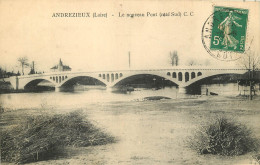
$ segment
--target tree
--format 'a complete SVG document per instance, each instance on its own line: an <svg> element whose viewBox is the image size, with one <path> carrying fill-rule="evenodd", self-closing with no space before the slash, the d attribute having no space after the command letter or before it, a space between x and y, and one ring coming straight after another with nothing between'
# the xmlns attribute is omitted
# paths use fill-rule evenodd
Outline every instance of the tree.
<svg viewBox="0 0 260 165"><path fill-rule="evenodd" d="M33 60L31 66L30 64L31 69L29 73L30 74L35 74L35 64Z"/></svg>
<svg viewBox="0 0 260 165"><path fill-rule="evenodd" d="M174 52L170 52L170 56L171 64L173 67L174 65L177 66L179 65L179 60L177 51L172 51Z"/></svg>
<svg viewBox="0 0 260 165"><path fill-rule="evenodd" d="M247 78L249 82L250 90L250 98L252 101L252 93L255 76L255 71L259 69L260 65L260 59L259 55L251 51L247 51L244 55L239 61L239 64L244 68L248 70L248 78Z"/></svg>
<svg viewBox="0 0 260 165"><path fill-rule="evenodd" d="M247 53L241 58L239 62L241 66L249 71L249 76L250 78L254 78L254 74L255 70L259 69L260 65L260 59L259 55L258 55L255 53L251 51L247 51L249 52ZM250 73L252 70L252 74Z"/></svg>
<svg viewBox="0 0 260 165"><path fill-rule="evenodd" d="M193 59L192 59L188 61L188 66L192 66L196 65L196 61Z"/></svg>
<svg viewBox="0 0 260 165"><path fill-rule="evenodd" d="M0 78L4 78L5 76L6 71L4 70L0 67Z"/></svg>
<svg viewBox="0 0 260 165"><path fill-rule="evenodd" d="M189 66L193 66L198 65L200 64L196 61L198 60L193 59L189 59L187 62L188 67Z"/></svg>
<svg viewBox="0 0 260 165"><path fill-rule="evenodd" d="M18 57L18 62L19 62L22 68L22 73L24 76L24 68L29 66L28 59L27 57L20 57L19 59Z"/></svg>

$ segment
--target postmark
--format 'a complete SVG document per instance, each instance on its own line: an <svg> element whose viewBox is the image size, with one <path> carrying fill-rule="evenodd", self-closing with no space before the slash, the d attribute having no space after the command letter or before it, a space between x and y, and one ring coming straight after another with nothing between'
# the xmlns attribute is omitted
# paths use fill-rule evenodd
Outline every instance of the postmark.
<svg viewBox="0 0 260 165"><path fill-rule="evenodd" d="M247 36L247 31L248 11L247 9L243 9L224 7L214 6L214 14L210 15L204 24L202 30L202 42L204 47L209 54L215 58L225 61L231 61L236 60L241 57L245 51L247 46L246 40Z"/></svg>

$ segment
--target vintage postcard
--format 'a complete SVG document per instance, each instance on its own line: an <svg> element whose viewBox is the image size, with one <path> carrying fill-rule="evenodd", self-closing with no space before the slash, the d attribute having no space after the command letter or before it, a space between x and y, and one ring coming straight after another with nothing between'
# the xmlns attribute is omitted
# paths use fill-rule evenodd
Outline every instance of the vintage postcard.
<svg viewBox="0 0 260 165"><path fill-rule="evenodd" d="M0 165L23 164L49 165L54 164L89 165L145 165L149 164L160 165L181 165L186 164L209 165L260 165L260 160L260 20L260 2L255 0L248 1L174 0L165 0L160 1L150 0L139 1L123 0L119 1L61 0L0 0L0 147L1 155Z"/></svg>

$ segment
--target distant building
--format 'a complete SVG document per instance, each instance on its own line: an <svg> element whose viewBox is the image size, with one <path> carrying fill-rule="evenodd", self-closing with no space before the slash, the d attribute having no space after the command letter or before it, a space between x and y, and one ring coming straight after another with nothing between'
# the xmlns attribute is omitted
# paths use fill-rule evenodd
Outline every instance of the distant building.
<svg viewBox="0 0 260 165"><path fill-rule="evenodd" d="M55 72L70 71L71 71L71 68L69 66L65 65L64 66L62 62L60 58L59 64L52 67L51 70L51 71Z"/></svg>

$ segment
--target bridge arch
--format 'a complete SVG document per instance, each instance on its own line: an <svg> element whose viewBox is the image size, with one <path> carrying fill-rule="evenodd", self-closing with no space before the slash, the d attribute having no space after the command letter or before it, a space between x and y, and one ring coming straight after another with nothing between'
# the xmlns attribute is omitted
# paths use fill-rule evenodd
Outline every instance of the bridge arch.
<svg viewBox="0 0 260 165"><path fill-rule="evenodd" d="M189 72L185 72L185 82L189 81Z"/></svg>
<svg viewBox="0 0 260 165"><path fill-rule="evenodd" d="M103 77L96 77L89 75L78 75L74 76L71 76L69 77L64 81L59 84L58 87L71 86L77 83L79 80L76 79L80 79L89 78L89 81L92 86L91 82L92 83L96 83L95 82L99 85L107 86L106 82L104 82L106 81L101 78Z"/></svg>
<svg viewBox="0 0 260 165"><path fill-rule="evenodd" d="M112 72L111 77L111 82L114 82L114 74Z"/></svg>
<svg viewBox="0 0 260 165"><path fill-rule="evenodd" d="M241 73L221 73L215 74L217 73L213 74L198 74L202 72L200 72L196 73L201 76L196 76L196 77L187 82L186 86L194 85L194 84L202 82L208 79L222 76L227 75L241 75Z"/></svg>
<svg viewBox="0 0 260 165"><path fill-rule="evenodd" d="M195 72L191 72L191 79L195 78L196 76L195 77Z"/></svg>
<svg viewBox="0 0 260 165"><path fill-rule="evenodd" d="M165 74L166 76L160 74L154 73L150 74L152 73L147 73L143 72L145 73L131 74L125 75L124 77L118 80L114 80L116 81L109 86L113 87L116 86L124 81L125 81L130 78L136 76L145 76L143 75L156 76L162 78L164 80L168 80L177 86L179 85L177 81L178 80L172 80L174 79L168 76L169 77L165 77L168 75L166 74Z"/></svg>
<svg viewBox="0 0 260 165"><path fill-rule="evenodd" d="M178 81L182 81L183 77L183 76L182 72L179 72L178 75Z"/></svg>
<svg viewBox="0 0 260 165"><path fill-rule="evenodd" d="M172 78L176 78L177 77L176 72L173 72L172 74Z"/></svg>
<svg viewBox="0 0 260 165"><path fill-rule="evenodd" d="M43 82L44 81L49 82L47 83L53 84L50 86L55 87L56 84L49 80L44 78L34 78L36 79L32 79L26 82L23 83L25 84L21 84L25 90L30 89L35 89L39 83Z"/></svg>

